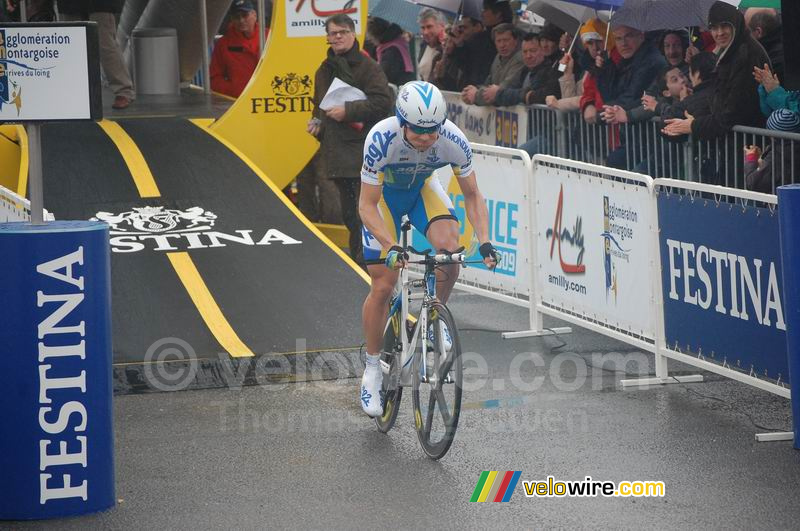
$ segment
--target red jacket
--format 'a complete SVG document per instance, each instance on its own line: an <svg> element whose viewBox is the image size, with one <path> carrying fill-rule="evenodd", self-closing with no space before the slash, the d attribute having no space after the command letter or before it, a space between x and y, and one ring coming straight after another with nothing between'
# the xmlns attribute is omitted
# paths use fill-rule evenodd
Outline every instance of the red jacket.
<svg viewBox="0 0 800 531"><path fill-rule="evenodd" d="M213 91L235 97L239 96L249 81L259 61L259 37L257 24L249 39L231 24L225 33L215 44L210 66L211 87Z"/></svg>

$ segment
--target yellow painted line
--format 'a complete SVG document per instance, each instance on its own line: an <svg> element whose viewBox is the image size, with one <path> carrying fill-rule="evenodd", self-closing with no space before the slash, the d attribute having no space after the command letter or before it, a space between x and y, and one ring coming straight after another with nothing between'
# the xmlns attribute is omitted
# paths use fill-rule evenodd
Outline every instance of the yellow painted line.
<svg viewBox="0 0 800 531"><path fill-rule="evenodd" d="M311 222L310 222L278 187L246 155L230 142L216 133L216 132L204 126L204 121L201 119L190 119L189 121L213 137L239 157L275 194L304 225L330 248L366 282L370 284L370 276L362 269L345 253L338 247Z"/></svg>
<svg viewBox="0 0 800 531"><path fill-rule="evenodd" d="M112 140L117 147L130 171L139 193L142 198L160 197L161 195L151 171L142 153L131 137L124 130L117 122L106 120L102 120L98 124Z"/></svg>
<svg viewBox="0 0 800 531"><path fill-rule="evenodd" d="M225 317L208 289L188 253L184 252L166 253L184 286L208 327L217 340L231 357L254 357L253 352L242 342Z"/></svg>
<svg viewBox="0 0 800 531"><path fill-rule="evenodd" d="M27 184L29 168L29 143L27 134L25 128L21 125L18 126L18 134L20 150L20 162L18 182L17 194L23 197L26 197L27 189Z"/></svg>

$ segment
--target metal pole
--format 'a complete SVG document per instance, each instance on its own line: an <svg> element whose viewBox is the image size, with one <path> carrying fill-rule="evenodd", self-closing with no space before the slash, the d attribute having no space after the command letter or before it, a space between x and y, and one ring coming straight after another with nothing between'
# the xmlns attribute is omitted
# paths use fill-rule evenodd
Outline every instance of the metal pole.
<svg viewBox="0 0 800 531"><path fill-rule="evenodd" d="M43 187L42 168L41 145L41 125L37 123L30 123L26 125L29 145L29 173L28 180L31 208L31 220L33 224L43 224Z"/></svg>
<svg viewBox="0 0 800 531"><path fill-rule="evenodd" d="M258 0L257 13L258 19L257 23L259 32L259 57L262 56L265 48L265 4L266 4L265 0Z"/></svg>
<svg viewBox="0 0 800 531"><path fill-rule="evenodd" d="M27 13L27 0L20 0L19 4L18 4L20 11L20 22L27 22L28 18Z"/></svg>
<svg viewBox="0 0 800 531"><path fill-rule="evenodd" d="M201 30L202 46L203 55L202 56L203 80L203 88L204 94L210 94L210 67L209 50L208 27L207 17L206 0L198 0L200 5Z"/></svg>

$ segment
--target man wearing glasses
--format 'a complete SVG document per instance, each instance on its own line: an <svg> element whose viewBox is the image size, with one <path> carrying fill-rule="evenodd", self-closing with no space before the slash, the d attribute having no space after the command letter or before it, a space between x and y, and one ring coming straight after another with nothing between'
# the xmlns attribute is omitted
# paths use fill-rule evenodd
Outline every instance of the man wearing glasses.
<svg viewBox="0 0 800 531"><path fill-rule="evenodd" d="M327 39L330 46L326 58L315 73L314 88L315 110L306 130L320 141L320 159L325 175L335 183L339 191L343 221L349 232L349 255L357 262L363 262L361 251L361 222L357 211L360 185L361 152L367 133L373 125L391 113L392 97L385 74L378 64L360 51L356 38L354 22L348 15L338 14L326 20ZM364 92L367 99L351 101L324 111L319 106L335 77Z"/></svg>
<svg viewBox="0 0 800 531"><path fill-rule="evenodd" d="M497 263L496 251L489 240L488 213L484 198L477 186L476 177L472 167L472 150L462 131L447 119L446 103L439 89L427 82L413 80L400 88L395 106L396 116L387 118L376 124L368 134L364 145L359 212L364 225L363 234L364 257L371 280L370 292L364 303L362 317L366 340L366 364L359 395L362 408L371 418L383 414L383 401L380 395L382 376L379 360L389 301L396 282L399 268L403 266L406 258L404 249L399 246L401 218L406 215L416 229L425 235L434 249L452 252L458 248L459 226L452 203L439 182L431 173L438 168L450 166L463 194L467 218L474 228L485 267L494 268ZM441 267L437 273L437 297L445 303L459 274L458 264ZM444 327L445 348L450 349L449 331ZM428 340L432 341L433 331L428 329Z"/></svg>
<svg viewBox="0 0 800 531"><path fill-rule="evenodd" d="M597 83L605 104L603 116L608 117L608 109L617 105L627 111L639 106L644 92L653 82L667 63L663 55L650 43L646 42L644 33L638 29L626 26L618 26L613 28L613 37L615 41L617 50L623 59L617 64L607 60L605 54L597 55L596 64L598 68Z"/></svg>

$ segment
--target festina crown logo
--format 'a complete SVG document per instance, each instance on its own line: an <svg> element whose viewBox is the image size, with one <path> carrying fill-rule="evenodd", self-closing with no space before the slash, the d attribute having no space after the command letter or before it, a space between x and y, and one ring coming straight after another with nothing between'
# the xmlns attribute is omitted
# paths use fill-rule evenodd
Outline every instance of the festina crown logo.
<svg viewBox="0 0 800 531"><path fill-rule="evenodd" d="M286 245L299 244L303 242L293 238L276 228L257 231L250 229L239 229L229 233L213 230L218 218L216 214L196 206L185 210L169 209L159 206L146 206L119 213L99 212L90 220L103 221L110 225L110 241L113 253L129 253L147 250L158 251L174 251L226 247L229 243L250 246L263 246L275 243Z"/></svg>

